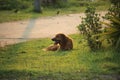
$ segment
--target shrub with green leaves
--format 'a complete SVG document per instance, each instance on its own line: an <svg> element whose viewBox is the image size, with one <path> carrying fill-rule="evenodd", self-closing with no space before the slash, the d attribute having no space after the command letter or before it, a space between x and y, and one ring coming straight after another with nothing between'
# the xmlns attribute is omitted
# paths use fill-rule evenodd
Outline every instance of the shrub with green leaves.
<svg viewBox="0 0 120 80"><path fill-rule="evenodd" d="M69 5L67 0L53 0L49 1L51 0L45 1L46 0L41 0L42 2L41 3L43 7L58 8L64 8L68 6Z"/></svg>
<svg viewBox="0 0 120 80"><path fill-rule="evenodd" d="M30 7L31 6L32 6L33 1L31 0L0 0L0 10L6 10L19 9L25 9Z"/></svg>
<svg viewBox="0 0 120 80"><path fill-rule="evenodd" d="M100 18L100 15L95 12L95 8L90 6L88 7L87 8L85 12L86 16L85 18L82 18L82 22L78 27L79 30L85 37L91 50L93 51L97 50L101 48L101 43L103 43L99 40L100 36L94 36L101 33L101 23L99 22Z"/></svg>
<svg viewBox="0 0 120 80"><path fill-rule="evenodd" d="M119 49L120 47L120 1L118 0L110 0L112 4L111 8L109 8L107 15L106 13L105 19L106 19L111 23L103 23L109 26L109 28L105 29L108 31L106 33L108 38L110 38L108 39L112 41L112 46L116 48L115 49L120 51Z"/></svg>

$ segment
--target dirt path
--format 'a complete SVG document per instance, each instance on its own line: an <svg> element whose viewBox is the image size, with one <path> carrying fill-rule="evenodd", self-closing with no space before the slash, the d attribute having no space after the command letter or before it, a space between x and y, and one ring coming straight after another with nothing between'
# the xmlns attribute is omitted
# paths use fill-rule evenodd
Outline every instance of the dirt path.
<svg viewBox="0 0 120 80"><path fill-rule="evenodd" d="M81 19L80 16L83 17L85 16L84 13L80 13L82 14L72 14L60 16L48 17L41 18L28 20L26 21L9 22L5 23L1 23L0 26L0 46L4 46L5 45L17 43L23 41L30 40L28 39L40 38L51 37L58 33L71 34L78 33L77 27L75 26L77 26L81 23ZM100 12L100 14L104 15L106 13L104 12Z"/></svg>

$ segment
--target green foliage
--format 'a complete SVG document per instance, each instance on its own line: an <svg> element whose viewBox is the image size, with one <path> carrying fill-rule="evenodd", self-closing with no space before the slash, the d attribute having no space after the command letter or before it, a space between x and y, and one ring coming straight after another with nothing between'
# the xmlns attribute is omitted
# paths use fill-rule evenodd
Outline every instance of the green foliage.
<svg viewBox="0 0 120 80"><path fill-rule="evenodd" d="M1 22L10 22L10 21L25 20L26 19L34 18L30 16L35 16L37 18L37 17L41 17L41 16L43 17L43 16L53 16L56 15L57 12L58 10L60 11L60 14L58 15L71 14L72 13L73 14L73 13L81 13L81 12L84 12L86 8L85 6L82 6L80 5L81 4L83 0L81 1L81 0L67 0L67 2L63 4L66 6L60 8L60 7L56 5L56 8L54 4L53 6L51 5L50 7L49 5L44 5L44 6L42 5L41 9L42 9L43 12L42 12L42 14L37 14L33 12L33 9L34 7L33 7L33 0L0 0L0 9L1 11L0 11L0 16L2 16L0 17L0 24ZM107 10L110 5L110 4L108 0L105 0L104 1L103 0L101 1L101 0L95 0L95 2L94 1L92 3L95 3L90 5L94 5L99 3L100 5L99 6L96 6L97 9L97 11L104 11L104 10ZM25 4L27 4L26 6L28 6L26 8L19 8L19 7L10 7L9 5L14 6L17 5L17 6L20 6ZM91 2L86 1L84 0L85 5ZM20 2L21 4L17 4L17 2L15 2L16 1ZM3 3L2 2L4 2L5 5L3 7ZM7 4L9 7L5 6ZM8 5L8 2L9 2L9 5ZM102 3L104 3L103 5ZM59 0L56 0L59 1ZM9 1L7 2L7 1ZM11 9L13 9L11 10ZM99 1L99 2L98 2ZM2 4L2 5L1 4ZM17 14L16 14L17 13Z"/></svg>
<svg viewBox="0 0 120 80"><path fill-rule="evenodd" d="M42 4L42 7L47 7L52 8L50 7L55 8L65 8L74 7L72 6L77 7L84 7L88 6L88 4L94 5L94 6L98 7L104 5L104 6L107 5L108 7L109 3L108 5L109 1L108 0L104 1L98 0L93 1L87 0L52 0L52 3L51 3L46 0L41 0L44 2L40 4ZM13 1L9 0L0 0L0 10L4 10L19 9L27 9L33 6L34 0L11 0Z"/></svg>
<svg viewBox="0 0 120 80"><path fill-rule="evenodd" d="M11 0L13 1L9 0L0 0L0 10L6 10L19 9L26 9L32 5L31 1L33 0Z"/></svg>
<svg viewBox="0 0 120 80"><path fill-rule="evenodd" d="M43 7L54 8L66 8L70 7L69 0L52 0L52 2L51 3L46 1L47 2L43 2L42 5Z"/></svg>
<svg viewBox="0 0 120 80"><path fill-rule="evenodd" d="M109 28L107 28L107 32L106 33L109 38L112 42L112 46L116 48L114 49L118 49L116 50L120 51L119 47L120 49L120 1L118 0L111 0L112 5L113 4L111 8L109 8L108 12L105 17L110 23L108 24Z"/></svg>
<svg viewBox="0 0 120 80"><path fill-rule="evenodd" d="M68 6L68 2L64 0L56 0L56 2L53 6L56 8L64 8Z"/></svg>
<svg viewBox="0 0 120 80"><path fill-rule="evenodd" d="M102 43L99 39L100 36L94 36L94 35L102 33L101 32L101 23L99 21L100 19L99 14L95 13L95 8L93 7L89 7L91 6L87 7L86 11L85 12L86 16L87 17L82 19L82 23L78 26L78 28L83 35L84 35L88 42L88 44L92 51L93 51L97 50L101 48L101 43Z"/></svg>
<svg viewBox="0 0 120 80"><path fill-rule="evenodd" d="M109 5L108 2L109 4L109 0L92 0L94 1L90 0L69 0L69 2L70 6L83 7L87 7L88 5L92 5L96 7L100 7L98 6L102 7L101 6Z"/></svg>
<svg viewBox="0 0 120 80"><path fill-rule="evenodd" d="M110 1L113 5L117 5L116 4L118 5L120 2L119 0L110 0Z"/></svg>

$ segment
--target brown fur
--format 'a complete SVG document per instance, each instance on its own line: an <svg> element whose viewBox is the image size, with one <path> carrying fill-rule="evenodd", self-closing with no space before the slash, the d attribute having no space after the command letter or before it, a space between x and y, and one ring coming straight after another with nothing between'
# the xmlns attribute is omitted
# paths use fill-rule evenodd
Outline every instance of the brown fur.
<svg viewBox="0 0 120 80"><path fill-rule="evenodd" d="M50 51L55 51L60 49L61 50L69 50L73 49L73 43L72 39L65 35L66 34L58 33L60 34L56 34L56 35L53 39L52 37L52 41L56 42L52 45L51 45L45 49L43 50Z"/></svg>
<svg viewBox="0 0 120 80"><path fill-rule="evenodd" d="M48 47L42 50L47 51L55 51L59 49L59 45L58 44L55 44L51 45Z"/></svg>

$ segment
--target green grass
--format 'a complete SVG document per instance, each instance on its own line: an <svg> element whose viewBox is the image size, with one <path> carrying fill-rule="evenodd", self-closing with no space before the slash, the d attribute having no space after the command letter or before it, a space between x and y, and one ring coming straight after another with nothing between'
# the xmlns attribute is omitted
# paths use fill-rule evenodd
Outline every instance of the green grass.
<svg viewBox="0 0 120 80"><path fill-rule="evenodd" d="M73 37L74 49L70 51L54 51L56 52L48 51L43 51L42 49L54 43L48 38L40 39L38 39L12 45L2 48L0 48L0 80L7 80L5 79L14 80L58 80L102 80L118 80L115 78L119 76L117 75L120 75L120 54L116 52L115 52L111 49L106 49L95 52L91 52L89 48L83 38L77 34L71 35L72 39Z"/></svg>
<svg viewBox="0 0 120 80"><path fill-rule="evenodd" d="M68 6L61 8L55 8L50 6L48 7L42 7L43 13L39 14L41 13L35 13L34 14L33 9L31 5L30 8L23 10L19 10L19 11L18 13L14 13L14 10L5 11L3 10L0 11L0 23L13 21L24 20L32 18L35 18L47 16L55 16L58 10L60 10L60 15L68 14L73 13L80 13L85 11L87 5L85 5L90 3L91 2L86 1L88 2L85 1L83 2L76 0L70 0L68 4ZM106 1L96 0L96 1L91 3L91 6L92 5L96 7L97 11L106 11L110 6L110 2L107 0ZM80 5L81 4L83 5Z"/></svg>

